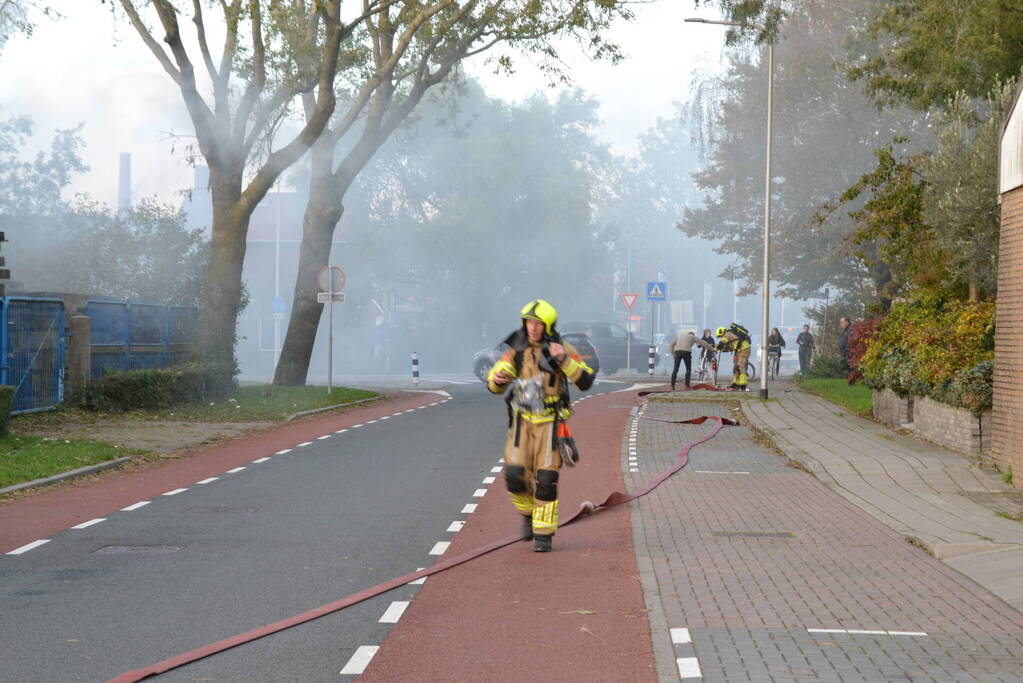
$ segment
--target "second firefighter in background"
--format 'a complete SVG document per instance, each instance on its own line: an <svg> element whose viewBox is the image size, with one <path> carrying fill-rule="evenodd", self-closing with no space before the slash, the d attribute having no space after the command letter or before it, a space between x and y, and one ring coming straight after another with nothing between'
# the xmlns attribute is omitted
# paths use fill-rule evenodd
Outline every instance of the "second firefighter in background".
<svg viewBox="0 0 1023 683"><path fill-rule="evenodd" d="M568 386L570 381L583 391L592 385L595 375L571 344L562 341L556 330L557 311L549 302L539 299L530 302L521 311L522 326L505 340L509 348L490 370L487 379L488 390L496 394L508 391L507 398L509 421L504 450L505 480L513 505L523 518L523 538L534 540L534 551L550 552L552 539L558 524L558 489L559 473L563 464L573 465L579 457L566 423L571 414Z"/></svg>
<svg viewBox="0 0 1023 683"><path fill-rule="evenodd" d="M746 369L747 363L751 354L751 336L744 326L734 322L727 328L721 327L716 330L719 341L716 348L720 351L733 354L733 381L729 388L740 391L747 391L748 376Z"/></svg>

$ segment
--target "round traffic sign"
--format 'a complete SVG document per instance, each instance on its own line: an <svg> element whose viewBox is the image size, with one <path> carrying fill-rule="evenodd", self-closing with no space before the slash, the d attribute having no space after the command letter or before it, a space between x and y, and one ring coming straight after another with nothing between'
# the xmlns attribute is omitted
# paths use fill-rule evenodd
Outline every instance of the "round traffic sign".
<svg viewBox="0 0 1023 683"><path fill-rule="evenodd" d="M337 293L344 289L346 282L346 277L342 269L337 266L326 266L321 268L317 276L317 283L320 290L324 292Z"/></svg>

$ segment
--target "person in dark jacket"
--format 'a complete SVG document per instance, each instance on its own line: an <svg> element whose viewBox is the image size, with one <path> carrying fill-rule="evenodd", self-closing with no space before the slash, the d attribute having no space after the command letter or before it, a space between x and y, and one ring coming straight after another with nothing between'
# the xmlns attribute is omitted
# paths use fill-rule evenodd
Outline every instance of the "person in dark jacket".
<svg viewBox="0 0 1023 683"><path fill-rule="evenodd" d="M798 352L799 356L800 373L804 375L809 371L810 361L815 342L815 338L810 331L810 325L804 325L803 330L797 337Z"/></svg>
<svg viewBox="0 0 1023 683"><path fill-rule="evenodd" d="M851 369L848 361L849 345L849 338L851 331L851 324L849 319L844 316L840 318L839 325L841 330L838 342L839 346L840 359L845 373L849 373Z"/></svg>

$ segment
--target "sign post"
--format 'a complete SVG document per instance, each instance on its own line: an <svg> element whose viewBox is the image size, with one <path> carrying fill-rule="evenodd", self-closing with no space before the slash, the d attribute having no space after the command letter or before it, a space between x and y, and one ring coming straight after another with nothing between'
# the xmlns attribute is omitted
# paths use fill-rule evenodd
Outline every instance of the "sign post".
<svg viewBox="0 0 1023 683"><path fill-rule="evenodd" d="M658 330L658 312L657 303L666 301L666 282L662 281L652 281L647 283L647 299L651 304L652 313L651 336L651 344L657 344L656 337Z"/></svg>
<svg viewBox="0 0 1023 683"><path fill-rule="evenodd" d="M332 393L332 362L333 340L333 305L335 301L344 302L344 295L341 291L346 283L346 278L342 268L335 266L329 265L320 269L317 278L317 283L321 291L317 295L317 303L329 302L328 344L327 363L327 391L328 395Z"/></svg>
<svg viewBox="0 0 1023 683"><path fill-rule="evenodd" d="M627 315L627 323L626 327L627 331L626 364L626 369L631 370L631 310L639 295L635 293L622 293L621 296L628 310Z"/></svg>

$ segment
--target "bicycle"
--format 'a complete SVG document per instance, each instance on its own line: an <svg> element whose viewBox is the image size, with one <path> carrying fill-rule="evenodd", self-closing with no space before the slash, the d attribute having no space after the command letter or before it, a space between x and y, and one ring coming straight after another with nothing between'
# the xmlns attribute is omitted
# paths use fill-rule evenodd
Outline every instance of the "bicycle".
<svg viewBox="0 0 1023 683"><path fill-rule="evenodd" d="M704 349L702 354L700 363L696 370L695 375L698 382L703 383L716 374L716 361L714 351L708 351Z"/></svg>
<svg viewBox="0 0 1023 683"><path fill-rule="evenodd" d="M780 370L781 350L769 349L767 361L768 377L773 380L777 380L779 376Z"/></svg>

